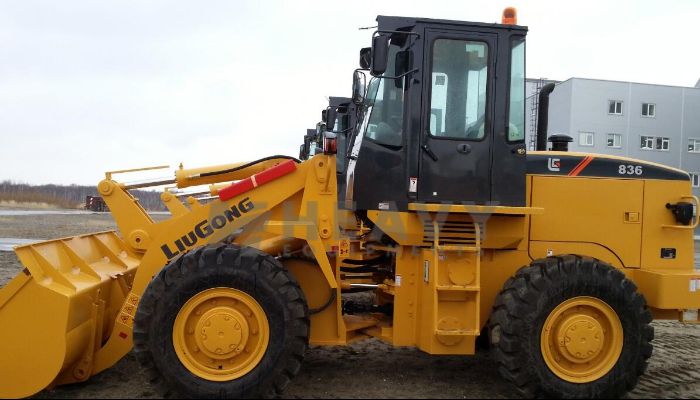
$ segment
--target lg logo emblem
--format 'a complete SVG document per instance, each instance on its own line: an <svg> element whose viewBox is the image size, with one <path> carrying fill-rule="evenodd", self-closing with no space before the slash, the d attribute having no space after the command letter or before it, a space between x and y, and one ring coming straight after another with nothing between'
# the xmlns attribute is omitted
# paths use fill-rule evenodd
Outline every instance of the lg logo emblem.
<svg viewBox="0 0 700 400"><path fill-rule="evenodd" d="M556 172L560 172L561 163L560 159L556 158L549 158L548 161L548 167L549 171Z"/></svg>

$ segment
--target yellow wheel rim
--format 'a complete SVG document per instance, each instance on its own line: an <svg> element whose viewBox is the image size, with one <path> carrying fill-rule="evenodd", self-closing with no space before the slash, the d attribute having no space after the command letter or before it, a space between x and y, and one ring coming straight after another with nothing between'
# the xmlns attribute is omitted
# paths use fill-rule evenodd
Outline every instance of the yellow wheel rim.
<svg viewBox="0 0 700 400"><path fill-rule="evenodd" d="M561 379L573 383L587 383L592 382L604 376L612 369L619 359L623 346L623 330L622 325L615 311L607 304L601 300L591 297L576 297L562 303L552 311L545 322L541 335L541 348L543 357L550 370Z"/></svg>
<svg viewBox="0 0 700 400"><path fill-rule="evenodd" d="M244 376L253 370L261 361L268 347L270 332L266 314L256 300L246 293L232 288L212 288L199 293L190 299L181 309L176 317L173 332L173 343L178 358L191 373L206 380L219 382L234 380Z"/></svg>

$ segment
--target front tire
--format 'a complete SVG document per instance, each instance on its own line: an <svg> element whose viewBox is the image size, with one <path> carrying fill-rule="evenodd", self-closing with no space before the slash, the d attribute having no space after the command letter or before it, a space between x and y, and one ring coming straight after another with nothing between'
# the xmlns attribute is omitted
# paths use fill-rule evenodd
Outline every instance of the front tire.
<svg viewBox="0 0 700 400"><path fill-rule="evenodd" d="M521 395L526 397L545 396L561 398L617 398L634 388L646 368L648 359L652 353L653 328L649 325L652 319L642 295L637 292L636 286L614 267L596 259L572 255L565 255L535 261L529 266L522 269L506 283L496 302L489 324L489 333L494 356L499 365L501 375L516 386Z"/></svg>
<svg viewBox="0 0 700 400"><path fill-rule="evenodd" d="M134 348L140 362L147 371L152 382L165 397L192 398L247 398L272 397L280 395L300 369L304 354L308 347L309 329L308 307L302 291L294 279L275 258L256 249L228 244L217 244L196 249L173 261L157 275L149 285L141 301L135 318L134 335Z"/></svg>

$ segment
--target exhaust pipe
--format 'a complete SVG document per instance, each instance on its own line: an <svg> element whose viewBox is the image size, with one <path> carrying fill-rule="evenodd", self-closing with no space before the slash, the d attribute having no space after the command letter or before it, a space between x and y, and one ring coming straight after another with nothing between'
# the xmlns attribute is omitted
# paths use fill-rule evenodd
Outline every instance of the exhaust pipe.
<svg viewBox="0 0 700 400"><path fill-rule="evenodd" d="M549 102L549 96L555 87L555 83L549 83L542 87L539 94L537 132L536 151L546 151L547 143L548 118Z"/></svg>

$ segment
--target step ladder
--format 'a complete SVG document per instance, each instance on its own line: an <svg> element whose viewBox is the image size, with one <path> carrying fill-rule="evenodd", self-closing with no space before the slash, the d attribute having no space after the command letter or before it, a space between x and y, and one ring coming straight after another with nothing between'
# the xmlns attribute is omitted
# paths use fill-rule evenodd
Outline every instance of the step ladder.
<svg viewBox="0 0 700 400"><path fill-rule="evenodd" d="M435 218L432 222L434 236L431 251L431 267L424 272L433 276L424 276L432 290L433 306L432 325L431 329L437 342L432 347L432 353L455 352L455 347L462 347L456 352L470 354L474 351L474 340L480 333L481 324L480 317L480 275L481 253L481 228L478 223L474 222L474 243L466 245L441 244L440 225Z"/></svg>

